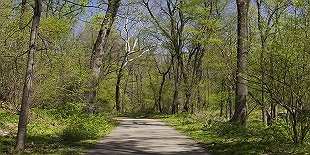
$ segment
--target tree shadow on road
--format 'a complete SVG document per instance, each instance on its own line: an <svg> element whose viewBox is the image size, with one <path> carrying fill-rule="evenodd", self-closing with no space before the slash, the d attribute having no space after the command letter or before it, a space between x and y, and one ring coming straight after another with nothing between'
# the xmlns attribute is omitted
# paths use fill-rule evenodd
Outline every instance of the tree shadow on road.
<svg viewBox="0 0 310 155"><path fill-rule="evenodd" d="M146 146L142 146L138 144L139 142L140 141L136 140L118 141L116 138L116 140L111 142L105 143L100 143L96 145L93 149L89 150L86 154L89 155L100 155L104 154L109 155L159 155L163 154L168 155L206 155L210 154L205 151L207 150L200 149L196 149L185 151L165 152L166 151L158 152L153 152L151 151L157 148L150 148ZM187 147L191 147L187 144L186 143ZM160 143L159 145L158 149L160 149ZM195 148L193 145L192 147Z"/></svg>

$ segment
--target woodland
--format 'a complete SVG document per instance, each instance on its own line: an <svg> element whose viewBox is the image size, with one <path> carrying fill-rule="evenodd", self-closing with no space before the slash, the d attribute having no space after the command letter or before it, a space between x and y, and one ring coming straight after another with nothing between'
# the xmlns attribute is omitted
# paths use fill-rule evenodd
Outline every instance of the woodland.
<svg viewBox="0 0 310 155"><path fill-rule="evenodd" d="M119 116L142 118L156 118L164 120L176 129L187 135L215 154L310 154L310 0L20 0L0 0L0 154L78 154L91 147L102 137L111 131L118 124L113 118Z"/></svg>

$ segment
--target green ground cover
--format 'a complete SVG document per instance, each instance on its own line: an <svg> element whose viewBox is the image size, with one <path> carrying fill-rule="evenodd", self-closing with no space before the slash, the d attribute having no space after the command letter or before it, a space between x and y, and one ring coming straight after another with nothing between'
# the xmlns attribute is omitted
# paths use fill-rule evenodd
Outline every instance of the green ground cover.
<svg viewBox="0 0 310 155"><path fill-rule="evenodd" d="M95 145L99 140L113 129L118 124L108 114L102 113L91 115L85 114L84 107L80 104L68 104L61 108L45 110L47 109L31 109L30 120L28 126L28 132L25 154L78 154ZM0 112L0 129L9 134L5 137L0 137L0 154L14 154L14 148L16 137L18 119L18 115L2 109Z"/></svg>
<svg viewBox="0 0 310 155"><path fill-rule="evenodd" d="M243 155L254 154L252 155L261 154L276 154L280 155L293 154L310 154L310 138L308 137L306 142L302 145L294 145L291 140L290 129L285 124L284 120L280 120L272 126L267 128L263 128L260 118L259 112L255 112L250 118L247 127L234 126L226 122L227 120L216 116L219 114L191 115L186 114L172 115L162 117L166 122L176 129L189 136L196 141L213 154L229 155L238 154Z"/></svg>

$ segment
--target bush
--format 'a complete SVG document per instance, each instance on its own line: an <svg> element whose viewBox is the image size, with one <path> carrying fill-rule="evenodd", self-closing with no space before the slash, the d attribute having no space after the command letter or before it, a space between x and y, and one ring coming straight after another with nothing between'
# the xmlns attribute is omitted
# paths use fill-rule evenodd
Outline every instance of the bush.
<svg viewBox="0 0 310 155"><path fill-rule="evenodd" d="M278 120L276 123L271 126L263 130L263 132L261 134L263 139L267 141L271 141L280 143L289 142L290 140L290 133L288 132L290 128L283 120Z"/></svg>
<svg viewBox="0 0 310 155"><path fill-rule="evenodd" d="M92 122L81 122L73 121L76 123L73 123L63 130L62 134L60 136L63 141L70 142L77 142L81 140L92 139L97 137L98 131L90 124L88 124Z"/></svg>
<svg viewBox="0 0 310 155"><path fill-rule="evenodd" d="M85 105L81 103L67 103L61 107L59 107L52 112L57 118L58 119L71 119L72 117L76 117L84 114Z"/></svg>
<svg viewBox="0 0 310 155"><path fill-rule="evenodd" d="M114 125L113 122L107 121L110 120L107 115L100 113L92 115L85 114L84 110L85 106L83 106L83 104L70 103L65 106L65 107L58 111L59 114L66 123L67 121L67 126L60 135L60 137L63 141L70 142L77 142L83 140L92 139L96 139L100 137L98 136L104 133Z"/></svg>

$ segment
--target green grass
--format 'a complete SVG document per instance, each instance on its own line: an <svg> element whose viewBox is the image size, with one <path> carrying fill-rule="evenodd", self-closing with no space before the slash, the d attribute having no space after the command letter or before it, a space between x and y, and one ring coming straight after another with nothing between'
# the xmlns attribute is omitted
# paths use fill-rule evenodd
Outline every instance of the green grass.
<svg viewBox="0 0 310 155"><path fill-rule="evenodd" d="M27 132L27 141L25 154L64 154L78 154L94 146L99 140L113 129L118 124L107 114L101 113L92 115L88 115L84 113L82 104L68 104L60 109L51 109L47 110L41 109L31 109L30 119ZM0 137L0 154L14 154L14 148L16 137L18 119L18 115L12 113L4 110L0 110L0 129L10 133L8 137Z"/></svg>
<svg viewBox="0 0 310 155"><path fill-rule="evenodd" d="M205 115L189 115L185 114L173 115L162 117L165 121L176 129L189 136L196 141L213 154L228 155L238 154L242 155L271 154L283 155L288 154L310 154L310 147L309 140L303 145L296 145L292 144L292 141L286 127L280 121L275 125L268 128L264 128L259 118L259 114L254 113L249 120L247 127L238 127L225 122L228 121L213 114Z"/></svg>

